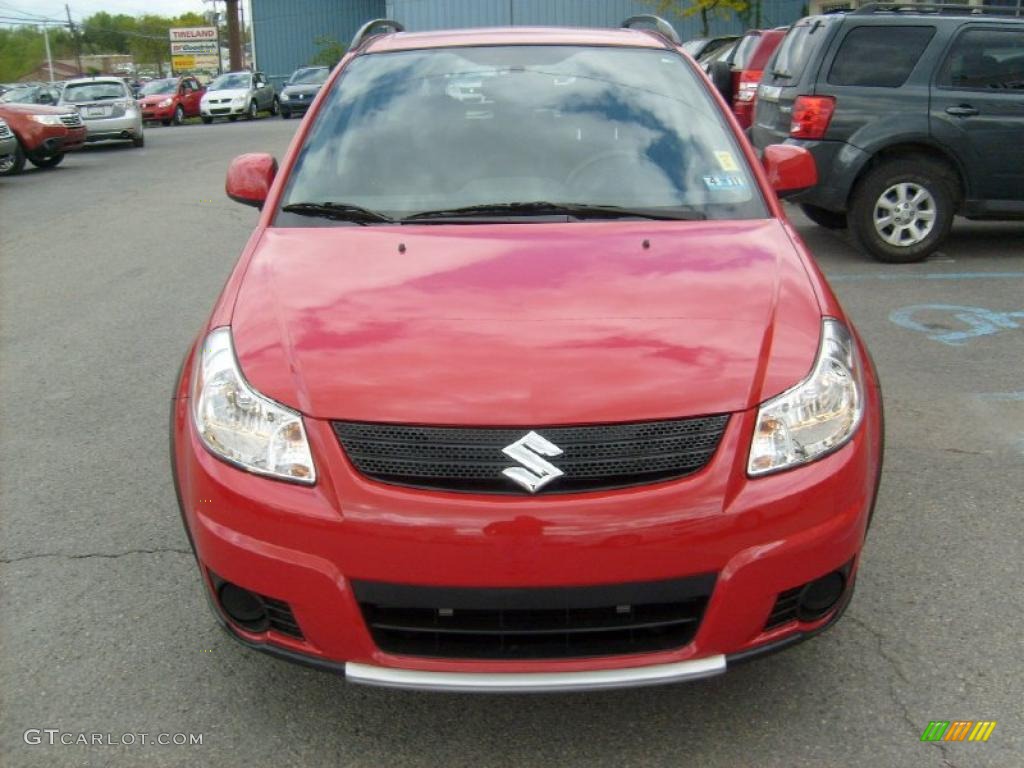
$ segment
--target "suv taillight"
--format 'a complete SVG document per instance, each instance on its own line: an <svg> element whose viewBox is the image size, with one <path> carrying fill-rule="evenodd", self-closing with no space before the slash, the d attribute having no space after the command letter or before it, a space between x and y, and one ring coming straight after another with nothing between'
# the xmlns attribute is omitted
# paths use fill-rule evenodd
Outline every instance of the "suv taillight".
<svg viewBox="0 0 1024 768"><path fill-rule="evenodd" d="M826 133L835 108L835 98L831 96L798 96L793 107L790 135L795 138L808 139L822 139Z"/></svg>
<svg viewBox="0 0 1024 768"><path fill-rule="evenodd" d="M763 73L759 70L745 70L741 73L736 97L736 101L741 102L751 102L755 100L759 83Z"/></svg>

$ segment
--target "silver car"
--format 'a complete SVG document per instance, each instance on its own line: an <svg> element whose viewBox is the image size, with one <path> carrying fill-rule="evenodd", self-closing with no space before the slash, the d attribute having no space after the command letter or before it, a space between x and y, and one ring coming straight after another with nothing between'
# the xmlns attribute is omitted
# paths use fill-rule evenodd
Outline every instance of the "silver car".
<svg viewBox="0 0 1024 768"><path fill-rule="evenodd" d="M14 166L17 161L16 155L18 147L17 140L6 122L0 117L0 175L6 175Z"/></svg>
<svg viewBox="0 0 1024 768"><path fill-rule="evenodd" d="M87 131L86 142L130 140L135 147L142 147L144 143L143 123L141 111L127 84L119 78L107 77L95 77L68 81L63 90L58 104L74 106L79 112L85 123Z"/></svg>
<svg viewBox="0 0 1024 768"><path fill-rule="evenodd" d="M230 72L219 76L208 85L200 103L200 113L202 122L208 124L218 117L226 117L232 122L242 115L250 119L255 119L260 111L266 111L275 116L279 109L279 102L274 88L262 72Z"/></svg>

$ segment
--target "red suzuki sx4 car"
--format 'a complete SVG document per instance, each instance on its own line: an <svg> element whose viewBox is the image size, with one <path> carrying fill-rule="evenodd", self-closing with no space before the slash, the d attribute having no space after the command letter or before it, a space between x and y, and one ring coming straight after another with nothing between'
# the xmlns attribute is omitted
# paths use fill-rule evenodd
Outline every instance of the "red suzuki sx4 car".
<svg viewBox="0 0 1024 768"><path fill-rule="evenodd" d="M243 155L228 170L227 193L261 209L259 222L203 329L185 358L173 402L173 466L182 512L212 609L230 633L249 647L334 670L361 684L442 690L542 691L654 684L711 676L732 664L795 643L834 623L851 598L880 473L883 422L876 375L863 344L781 208L776 195L815 184L814 160L800 148L773 145L755 157L726 106L662 20L647 18L614 30L526 28L410 33L382 19L363 28L318 97L280 166L268 155Z"/></svg>

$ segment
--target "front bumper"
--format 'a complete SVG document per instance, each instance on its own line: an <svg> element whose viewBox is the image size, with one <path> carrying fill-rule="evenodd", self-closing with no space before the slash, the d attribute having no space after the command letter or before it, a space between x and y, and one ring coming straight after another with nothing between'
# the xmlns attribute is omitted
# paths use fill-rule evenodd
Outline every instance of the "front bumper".
<svg viewBox="0 0 1024 768"><path fill-rule="evenodd" d="M93 118L85 120L86 136L86 142L92 142L114 140L125 140L142 136L143 130L142 116L140 112L134 112L123 116L107 118Z"/></svg>
<svg viewBox="0 0 1024 768"><path fill-rule="evenodd" d="M235 104L229 103L227 104L202 104L200 110L201 116L214 118L218 117L239 116L245 115L247 111L247 104Z"/></svg>
<svg viewBox="0 0 1024 768"><path fill-rule="evenodd" d="M202 571L207 594L220 621L243 643L288 659L343 673L356 683L441 690L530 691L644 685L704 677L724 671L727 663L783 647L821 630L837 618L851 594L880 471L881 419L877 389L868 386L868 414L854 439L841 450L803 468L753 480L745 478L745 461L755 413L734 415L713 460L701 471L682 480L611 492L541 497L482 497L399 488L366 480L351 467L326 421L305 420L320 478L313 488L269 480L237 470L208 454L194 433L184 387L190 376L187 365L173 406L173 458L184 520ZM582 658L496 661L410 656L384 652L374 643L353 592L352 580L453 587L539 587L610 584L675 578L714 572L715 586L694 639L682 648L639 654ZM273 631L251 632L228 621L210 594L211 572L246 589L289 603L302 630L302 639ZM845 595L833 611L814 621L795 620L765 628L779 594L848 565L852 565Z"/></svg>
<svg viewBox="0 0 1024 768"><path fill-rule="evenodd" d="M162 107L146 105L142 106L142 117L143 121L162 121L172 119L176 108L175 103L167 107Z"/></svg>

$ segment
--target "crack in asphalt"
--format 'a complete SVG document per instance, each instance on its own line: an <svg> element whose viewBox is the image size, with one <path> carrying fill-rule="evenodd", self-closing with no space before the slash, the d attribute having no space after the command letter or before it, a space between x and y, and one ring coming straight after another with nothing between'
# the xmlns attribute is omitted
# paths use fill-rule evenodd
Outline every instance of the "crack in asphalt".
<svg viewBox="0 0 1024 768"><path fill-rule="evenodd" d="M131 555L140 555L164 553L172 553L188 555L193 554L191 549L184 549L168 547L164 548L144 549L132 549L121 552L109 553L90 553L74 554L55 552L57 553L39 553L23 555L10 558L0 558L0 564L10 564L34 559L49 558L58 558L75 560L95 558L102 559L114 559Z"/></svg>

